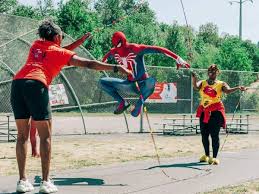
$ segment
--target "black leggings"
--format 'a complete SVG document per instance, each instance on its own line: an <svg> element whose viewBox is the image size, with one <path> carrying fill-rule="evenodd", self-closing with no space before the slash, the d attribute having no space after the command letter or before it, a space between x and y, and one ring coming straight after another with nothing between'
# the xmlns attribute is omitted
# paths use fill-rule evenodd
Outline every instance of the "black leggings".
<svg viewBox="0 0 259 194"><path fill-rule="evenodd" d="M220 127L221 127L224 120L222 115L221 112L217 111L212 111L211 114L210 119L208 123L205 123L203 122L204 116L203 112L200 118L200 125L202 140L203 145L206 156L210 156L210 146L209 135L211 136L212 142L213 154L213 158L216 158L219 150L220 142L219 137Z"/></svg>

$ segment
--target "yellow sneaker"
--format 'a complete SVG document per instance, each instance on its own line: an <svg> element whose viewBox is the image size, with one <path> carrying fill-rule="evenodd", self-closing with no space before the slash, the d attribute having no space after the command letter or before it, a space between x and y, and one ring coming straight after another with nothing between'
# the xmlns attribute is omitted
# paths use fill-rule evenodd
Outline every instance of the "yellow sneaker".
<svg viewBox="0 0 259 194"><path fill-rule="evenodd" d="M212 165L219 165L220 161L216 158L214 158L210 157L208 163Z"/></svg>
<svg viewBox="0 0 259 194"><path fill-rule="evenodd" d="M209 157L205 155L204 155L200 158L200 162L208 162L209 161Z"/></svg>

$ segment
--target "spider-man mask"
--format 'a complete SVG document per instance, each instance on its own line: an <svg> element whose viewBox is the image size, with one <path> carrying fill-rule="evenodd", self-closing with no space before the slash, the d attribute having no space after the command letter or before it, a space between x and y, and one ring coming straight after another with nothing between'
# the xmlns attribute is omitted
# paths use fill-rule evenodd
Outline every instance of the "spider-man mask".
<svg viewBox="0 0 259 194"><path fill-rule="evenodd" d="M116 32L113 34L112 41L113 46L119 48L125 46L127 43L126 37L124 33L119 31L117 32Z"/></svg>

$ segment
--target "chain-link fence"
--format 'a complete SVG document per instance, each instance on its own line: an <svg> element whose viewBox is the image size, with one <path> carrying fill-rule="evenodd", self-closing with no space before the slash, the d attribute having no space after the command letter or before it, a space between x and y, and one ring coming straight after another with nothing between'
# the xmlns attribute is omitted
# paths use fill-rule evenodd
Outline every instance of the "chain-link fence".
<svg viewBox="0 0 259 194"><path fill-rule="evenodd" d="M9 100L10 96L10 87L12 78L15 74L22 66L25 63L28 52L32 42L38 38L37 29L40 21L33 20L26 18L8 15L0 14L0 75L0 79L1 103L0 112L11 112L11 108ZM54 83L63 83L66 89L69 101L69 105L66 106L66 108L75 108L80 110L83 122L83 116L78 96L74 89L75 85L72 85L67 77L70 73L72 68L68 68L61 73L54 81ZM75 50L80 56L88 58L93 58L89 52L85 48L81 47ZM65 45L72 42L74 40L66 34L63 44ZM94 77L99 75L97 74L93 74L89 71L85 72L90 77ZM77 75L78 82L83 76ZM54 108L58 109L64 108L61 106ZM82 72L85 70L81 70ZM85 123L84 126L85 129Z"/></svg>
<svg viewBox="0 0 259 194"><path fill-rule="evenodd" d="M169 114L174 114L195 113L196 110L200 102L200 97L197 91L193 90L191 77L190 70L182 69L184 70L176 70L175 68L167 67L162 67L148 66L147 69L150 75L156 78L157 82L174 83L177 87L177 103L147 103L148 109L150 113ZM230 87L234 87L242 85L248 87L248 90L242 94L240 91L238 91L232 94L223 96L223 100L227 113L233 113L240 99L240 106L238 106L237 111L240 112L249 111L258 112L259 110L258 106L259 98L258 91L259 93L259 83L258 79L259 77L259 73L255 72L236 71L226 70L222 70L218 78L218 79L223 81L227 83ZM194 69L193 71L197 74L199 80L207 79L207 69Z"/></svg>
<svg viewBox="0 0 259 194"><path fill-rule="evenodd" d="M69 126L73 129L72 133L79 133L83 127L89 132L115 132L126 131L127 127L131 131L139 131L140 125L139 118L135 119L126 115L122 116L115 116L111 114L116 106L116 102L99 88L98 82L101 77L106 76L119 76L109 72L105 73L74 67L66 67L54 81L53 84L62 83L65 87L69 102L69 104L57 106L53 107L53 111L60 112L64 119L59 121L57 125L65 129ZM37 37L36 30L38 26L39 22L25 18L5 15L0 15L0 109L0 113L7 113L11 112L10 99L10 89L12 77L25 62L31 44ZM189 114L194 113L199 103L199 93L193 90L191 80L191 75L189 70L176 70L175 68L163 67L154 67L148 66L147 69L150 75L156 78L158 82L174 83L177 87L177 103L147 103L148 112L154 115L153 123L158 122L169 114ZM258 73L252 72L228 71L221 71L219 79L228 83L231 87L239 85L245 85L250 89L242 95L240 105L237 111L244 112L255 115L259 110L259 90ZM223 98L227 113L233 113L240 98L241 92L237 92ZM76 51L79 56L89 58L93 58L89 52L81 46ZM77 124L81 117L85 121L84 125L69 125L71 116L78 117ZM199 79L207 79L207 70L194 70L198 75ZM70 43L74 40L66 35L65 37L64 44ZM125 96L133 103L139 96ZM174 62L170 59L168 59L169 64Z"/></svg>

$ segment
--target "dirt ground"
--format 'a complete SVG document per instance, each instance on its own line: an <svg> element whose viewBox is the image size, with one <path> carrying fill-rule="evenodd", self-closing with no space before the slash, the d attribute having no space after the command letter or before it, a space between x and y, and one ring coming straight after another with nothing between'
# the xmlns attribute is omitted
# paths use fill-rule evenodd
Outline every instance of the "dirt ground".
<svg viewBox="0 0 259 194"><path fill-rule="evenodd" d="M101 165L128 161L154 159L154 148L149 134L104 134L100 135L77 135L53 136L52 162L51 167L53 173L61 170L82 168L88 166ZM155 136L160 156L164 158L173 157L180 157L193 155L197 156L197 161L203 152L200 136L169 136L157 135ZM17 174L17 167L15 155L15 143L0 143L1 148L0 163L0 175L10 175ZM249 134L247 135L230 135L223 151L236 151L251 148L259 148L259 134ZM29 147L27 167L27 172L30 174L36 174L40 175L40 159L30 157L31 152ZM225 135L221 137L222 142Z"/></svg>

